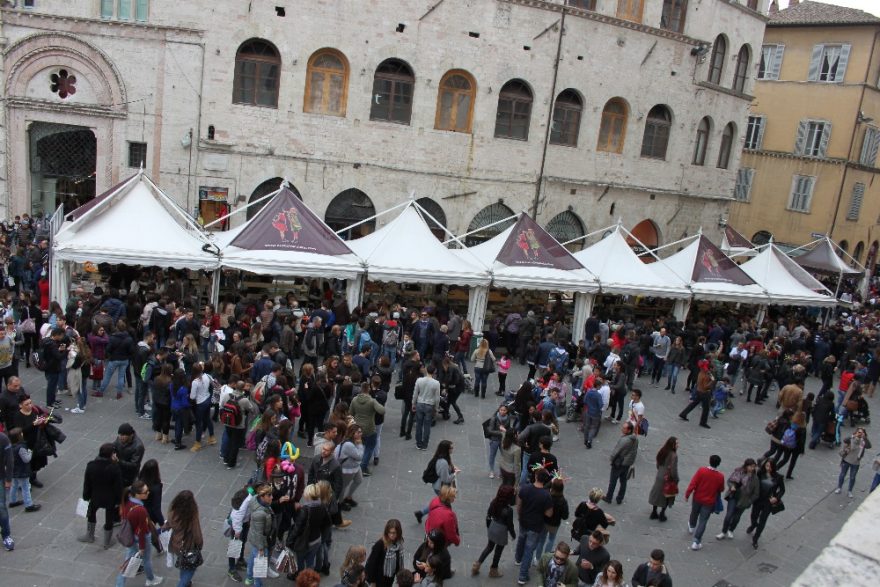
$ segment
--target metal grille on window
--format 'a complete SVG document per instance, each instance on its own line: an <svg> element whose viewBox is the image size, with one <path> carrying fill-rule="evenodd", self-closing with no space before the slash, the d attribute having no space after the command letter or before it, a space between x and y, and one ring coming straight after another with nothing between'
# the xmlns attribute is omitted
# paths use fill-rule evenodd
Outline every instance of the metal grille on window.
<svg viewBox="0 0 880 587"><path fill-rule="evenodd" d="M430 198L425 197L415 200L419 204L430 217L426 216L423 218L430 228L432 232L439 240L444 241L447 239L447 234L444 229L447 225L447 221L445 213L440 205Z"/></svg>
<svg viewBox="0 0 880 587"><path fill-rule="evenodd" d="M474 217L469 226L467 232L471 234L465 238L465 246L473 246L486 241L497 235L515 223L515 218L512 217L514 213L510 208L501 203L496 203L488 206L479 211ZM507 221L493 224L507 218Z"/></svg>
<svg viewBox="0 0 880 587"><path fill-rule="evenodd" d="M337 231L345 229L358 222L375 216L375 208L370 198L363 192L357 189L350 188L337 195L330 203L325 214L325 221L332 230ZM339 234L345 241L367 235L375 230L375 218Z"/></svg>
<svg viewBox="0 0 880 587"><path fill-rule="evenodd" d="M555 238L560 244L564 244L577 238L584 236L585 232L583 224L577 215L570 211L563 211L552 218L546 227L547 232ZM584 245L584 238L566 245L566 248L571 251L578 251L582 249Z"/></svg>
<svg viewBox="0 0 880 587"><path fill-rule="evenodd" d="M853 185L850 203L847 215L847 220L858 220L865 192L865 184L861 183L856 183Z"/></svg>

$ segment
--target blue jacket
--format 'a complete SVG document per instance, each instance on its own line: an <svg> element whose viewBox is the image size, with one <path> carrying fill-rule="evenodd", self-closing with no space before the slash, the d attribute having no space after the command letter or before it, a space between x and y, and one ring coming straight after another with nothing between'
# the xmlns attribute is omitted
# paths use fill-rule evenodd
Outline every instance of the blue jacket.
<svg viewBox="0 0 880 587"><path fill-rule="evenodd" d="M276 363L270 357L264 356L254 363L251 371L252 375L253 381L257 382L267 375L271 373Z"/></svg>
<svg viewBox="0 0 880 587"><path fill-rule="evenodd" d="M172 391L171 408L173 410L180 410L190 408L189 391L186 387L181 387L175 391Z"/></svg>
<svg viewBox="0 0 880 587"><path fill-rule="evenodd" d="M584 404L587 410L587 414L592 417L601 417L602 411L602 397L596 389L590 389L586 394L584 400Z"/></svg>

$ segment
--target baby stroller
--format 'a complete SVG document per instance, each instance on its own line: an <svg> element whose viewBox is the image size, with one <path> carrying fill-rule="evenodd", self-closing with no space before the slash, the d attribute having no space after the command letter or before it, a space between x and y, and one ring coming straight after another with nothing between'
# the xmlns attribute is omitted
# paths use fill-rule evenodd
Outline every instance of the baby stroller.
<svg viewBox="0 0 880 587"><path fill-rule="evenodd" d="M820 441L826 444L830 448L832 448L840 445L840 430L844 417L841 415L835 415L835 417L828 420L824 430L820 436Z"/></svg>
<svg viewBox="0 0 880 587"><path fill-rule="evenodd" d="M867 402L862 395L858 395L858 396L847 401L845 408L850 422L850 426L853 427L860 423L870 424L870 420L869 407Z"/></svg>

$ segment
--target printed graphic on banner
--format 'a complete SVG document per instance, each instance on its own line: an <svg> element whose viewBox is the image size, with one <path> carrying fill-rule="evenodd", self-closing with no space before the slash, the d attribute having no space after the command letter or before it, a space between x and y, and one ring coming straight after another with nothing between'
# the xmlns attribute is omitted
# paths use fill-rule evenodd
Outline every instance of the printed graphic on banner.
<svg viewBox="0 0 880 587"><path fill-rule="evenodd" d="M285 187L280 190L241 231L229 244L243 249L254 250L289 250L329 255L350 254L350 250L338 236L314 215L294 193Z"/></svg>
<svg viewBox="0 0 880 587"><path fill-rule="evenodd" d="M523 213L513 227L506 241L502 247L496 259L500 263L509 266L523 266L546 267L564 270L573 270L584 268L573 256L548 233L527 215Z"/></svg>
<svg viewBox="0 0 880 587"><path fill-rule="evenodd" d="M704 236L701 235L692 277L693 282L706 283L726 283L742 285L751 285L755 283L739 266L724 254Z"/></svg>
<svg viewBox="0 0 880 587"><path fill-rule="evenodd" d="M753 248L753 244L738 232L729 226L726 226L724 230L729 247L746 248Z"/></svg>

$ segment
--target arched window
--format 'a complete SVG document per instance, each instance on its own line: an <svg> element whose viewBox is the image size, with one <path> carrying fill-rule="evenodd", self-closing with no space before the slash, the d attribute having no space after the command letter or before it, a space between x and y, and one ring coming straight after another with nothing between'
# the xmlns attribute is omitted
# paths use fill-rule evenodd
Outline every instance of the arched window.
<svg viewBox="0 0 880 587"><path fill-rule="evenodd" d="M550 138L550 143L569 146L577 146L579 127L583 105L580 95L575 90L566 89L557 96L554 106Z"/></svg>
<svg viewBox="0 0 880 587"><path fill-rule="evenodd" d="M843 240L839 242L839 251L837 251L838 256L842 259L846 259L844 253L848 253L849 244L847 240Z"/></svg>
<svg viewBox="0 0 880 587"><path fill-rule="evenodd" d="M551 235L561 244L566 243L584 235L585 231L583 223L579 217L570 210L566 210L558 214L552 218L546 227L547 232ZM566 245L567 249L573 252L581 250L584 245L584 238Z"/></svg>
<svg viewBox="0 0 880 587"><path fill-rule="evenodd" d="M525 82L518 80L513 80L506 83L500 90L496 117L495 138L509 138L523 140L527 140L529 128L531 110L533 99L532 92Z"/></svg>
<svg viewBox="0 0 880 587"><path fill-rule="evenodd" d="M649 112L646 121L641 152L642 157L661 159L665 159L669 139L672 117L669 108L663 105L656 105Z"/></svg>
<svg viewBox="0 0 880 587"><path fill-rule="evenodd" d="M736 132L735 125L731 122L726 125L723 130L721 140L717 164L717 168L728 169L732 147Z"/></svg>
<svg viewBox="0 0 880 587"><path fill-rule="evenodd" d="M771 241L772 235L770 232L763 230L757 232L752 236L751 241L753 245L760 246L765 245Z"/></svg>
<svg viewBox="0 0 880 587"><path fill-rule="evenodd" d="M349 229L351 225L376 215L375 208L370 198L363 192L357 189L351 188L338 194L330 203L325 213L325 223L336 232L347 229L340 233L340 237L344 240L356 239L371 233L375 230L375 218Z"/></svg>
<svg viewBox="0 0 880 587"><path fill-rule="evenodd" d="M650 219L645 219L634 226L630 232L631 236L627 236L626 241L636 255L637 254L644 263L652 263L656 259L647 251L656 249L660 243L660 233L656 223Z"/></svg>
<svg viewBox="0 0 880 587"><path fill-rule="evenodd" d="M705 160L711 128L711 118L707 116L700 120L697 130L694 154L692 164L702 166L705 164Z"/></svg>
<svg viewBox="0 0 880 587"><path fill-rule="evenodd" d="M439 130L446 130L467 133L471 132L474 102L476 94L476 83L470 74L462 70L451 70L444 75L439 85L435 128Z"/></svg>
<svg viewBox="0 0 880 587"><path fill-rule="evenodd" d="M747 79L751 52L748 45L743 45L738 53L737 58L733 86L733 90L739 93L743 93Z"/></svg>
<svg viewBox="0 0 880 587"><path fill-rule="evenodd" d="M599 134L597 148L598 151L602 151L616 153L621 153L623 149L625 137L628 112L627 104L620 98L613 98L606 103L603 109Z"/></svg>
<svg viewBox="0 0 880 587"><path fill-rule="evenodd" d="M447 234L444 229L447 225L447 221L445 213L440 205L432 199L423 196L415 201L433 218L425 216L424 219L430 228L432 233L442 242L447 239Z"/></svg>
<svg viewBox="0 0 880 587"><path fill-rule="evenodd" d="M857 243L852 255L855 261L860 263L862 254L864 252L865 242L861 241Z"/></svg>
<svg viewBox="0 0 880 587"><path fill-rule="evenodd" d="M337 116L345 116L349 70L348 62L343 54L333 49L321 49L313 54L309 60L306 81L304 104L304 112Z"/></svg>
<svg viewBox="0 0 880 587"><path fill-rule="evenodd" d="M479 211L474 217L469 226L467 232L472 233L467 236L465 240L465 246L473 246L486 241L496 236L515 223L516 219L511 217L515 214L510 208L499 202L488 206ZM494 224L506 218L510 218L507 221Z"/></svg>
<svg viewBox="0 0 880 587"><path fill-rule="evenodd" d="M242 44L236 54L233 89L233 103L272 107L277 107L281 61L280 55L275 47L266 41L253 39Z"/></svg>
<svg viewBox="0 0 880 587"><path fill-rule="evenodd" d="M618 3L616 16L621 19L628 20L634 22L641 23L643 11L643 0L618 0Z"/></svg>
<svg viewBox="0 0 880 587"><path fill-rule="evenodd" d="M411 118L413 94L415 79L411 68L403 61L396 59L389 59L382 62L378 67L374 76L372 99L371 104L370 119L410 125Z"/></svg>
<svg viewBox="0 0 880 587"><path fill-rule="evenodd" d="M249 204L255 202L268 195L279 190L284 179L280 177L276 177L265 181L255 188L248 200ZM256 204L251 205L247 208L246 219L249 220L255 216L272 198L267 198ZM302 201L302 196L294 186L289 185L289 189Z"/></svg>
<svg viewBox="0 0 880 587"><path fill-rule="evenodd" d="M714 41L709 68L708 81L715 84L720 84L727 50L727 43L724 35L718 35Z"/></svg>

